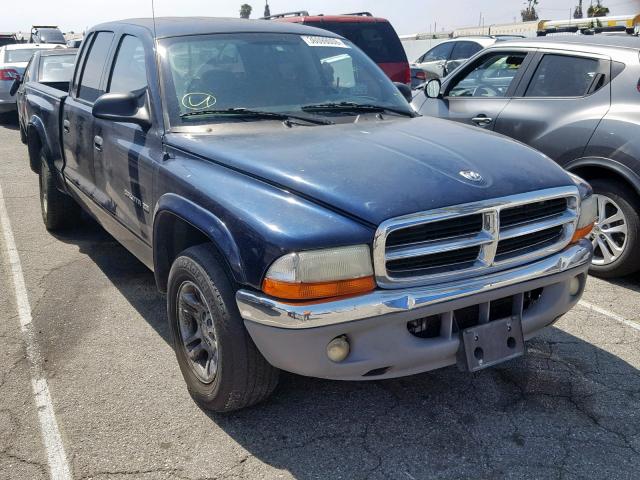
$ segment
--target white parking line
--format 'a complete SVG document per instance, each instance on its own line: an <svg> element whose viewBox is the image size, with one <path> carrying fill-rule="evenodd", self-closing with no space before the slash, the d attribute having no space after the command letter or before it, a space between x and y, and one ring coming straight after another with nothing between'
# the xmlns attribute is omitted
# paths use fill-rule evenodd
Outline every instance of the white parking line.
<svg viewBox="0 0 640 480"><path fill-rule="evenodd" d="M47 455L51 478L55 480L71 480L71 475L62 440L56 420L51 397L44 371L40 351L33 330L31 311L21 265L2 191L0 186L0 226L2 230L15 291L15 296L21 329L26 346L27 358L30 366L32 387L35 398L43 441Z"/></svg>
<svg viewBox="0 0 640 480"><path fill-rule="evenodd" d="M578 304L588 309L592 310L638 331L640 331L640 324L626 319L623 317L613 312L607 310L585 301L581 300Z"/></svg>

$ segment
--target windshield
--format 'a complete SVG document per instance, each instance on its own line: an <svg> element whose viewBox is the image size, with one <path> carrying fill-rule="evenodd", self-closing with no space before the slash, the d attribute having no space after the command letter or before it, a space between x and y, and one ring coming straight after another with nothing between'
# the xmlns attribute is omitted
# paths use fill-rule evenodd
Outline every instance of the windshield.
<svg viewBox="0 0 640 480"><path fill-rule="evenodd" d="M31 58L36 49L17 49L13 50L6 50L4 62L6 63L24 63L28 62Z"/></svg>
<svg viewBox="0 0 640 480"><path fill-rule="evenodd" d="M66 44L66 40L60 30L56 29L39 29L37 32L37 36L41 43L58 44Z"/></svg>
<svg viewBox="0 0 640 480"><path fill-rule="evenodd" d="M272 112L298 114L305 111L304 106L347 102L380 106L411 113L411 108L396 88L373 62L350 42L328 37L257 33L236 34L219 34L169 38L162 41L160 50L163 61L163 88L171 125L237 121L228 115L185 115L197 112L240 108ZM323 112L314 112L313 116L321 116Z"/></svg>

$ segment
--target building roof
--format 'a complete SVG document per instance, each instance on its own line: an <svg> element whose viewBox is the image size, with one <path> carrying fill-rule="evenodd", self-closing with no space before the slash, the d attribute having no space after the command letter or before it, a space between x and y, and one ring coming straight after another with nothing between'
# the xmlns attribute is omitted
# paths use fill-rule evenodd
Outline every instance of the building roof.
<svg viewBox="0 0 640 480"><path fill-rule="evenodd" d="M266 21L268 20L253 20L226 18L202 17L156 17L155 22L155 31L158 38L177 36L217 33L285 33L305 35L319 35L327 37L340 37L328 31L293 23ZM123 24L135 25L147 29L152 33L154 29L154 20L150 18L137 18L106 23L95 26L92 30L114 28Z"/></svg>

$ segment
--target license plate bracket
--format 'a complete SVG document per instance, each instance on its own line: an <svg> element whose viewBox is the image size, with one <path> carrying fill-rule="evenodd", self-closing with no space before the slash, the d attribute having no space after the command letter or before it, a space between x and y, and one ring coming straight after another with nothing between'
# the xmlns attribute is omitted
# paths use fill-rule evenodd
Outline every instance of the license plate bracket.
<svg viewBox="0 0 640 480"><path fill-rule="evenodd" d="M475 372L524 355L525 352L521 316L514 316L470 327L461 332L461 345L459 355L460 362L468 371Z"/></svg>

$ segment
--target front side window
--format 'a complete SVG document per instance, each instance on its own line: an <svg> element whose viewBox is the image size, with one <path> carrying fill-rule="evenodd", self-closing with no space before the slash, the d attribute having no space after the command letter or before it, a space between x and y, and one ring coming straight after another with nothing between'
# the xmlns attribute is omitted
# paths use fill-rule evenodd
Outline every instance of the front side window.
<svg viewBox="0 0 640 480"><path fill-rule="evenodd" d="M549 54L544 56L538 66L525 94L526 97L580 97L586 95L589 90L593 91L592 86L596 88L601 87L605 79L604 74L600 74L600 61L596 59ZM601 85L592 85L598 81Z"/></svg>
<svg viewBox="0 0 640 480"><path fill-rule="evenodd" d="M144 47L141 41L137 38L131 35L127 35L122 38L114 64L110 79L108 91L118 93L127 93L146 88L148 83L147 78Z"/></svg>
<svg viewBox="0 0 640 480"><path fill-rule="evenodd" d="M102 94L101 85L102 76L104 68L114 35L112 32L101 32L97 33L88 53L84 66L80 82L78 93L78 97L89 102L93 102Z"/></svg>
<svg viewBox="0 0 640 480"><path fill-rule="evenodd" d="M228 115L193 115L199 112L241 108L275 113L319 115L316 106L344 102L383 106L410 112L410 107L384 73L361 51L348 41L330 37L259 33L245 33L231 35L219 34L178 37L163 40L160 47L163 72L163 90L169 110L171 125L182 125L204 122L232 121Z"/></svg>
<svg viewBox="0 0 640 480"><path fill-rule="evenodd" d="M462 75L458 80L454 82L448 93L449 97L502 97L506 96L508 90L519 71L526 57L526 53L503 53L485 56L475 63L475 67L470 71Z"/></svg>
<svg viewBox="0 0 640 480"><path fill-rule="evenodd" d="M73 74L76 55L72 54L70 55L64 55L42 56L40 63L40 81L44 83L49 82L69 82L71 79Z"/></svg>
<svg viewBox="0 0 640 480"><path fill-rule="evenodd" d="M425 54L422 60L422 63L434 61L444 61L448 60L454 46L455 42L449 42L441 44L435 47Z"/></svg>

